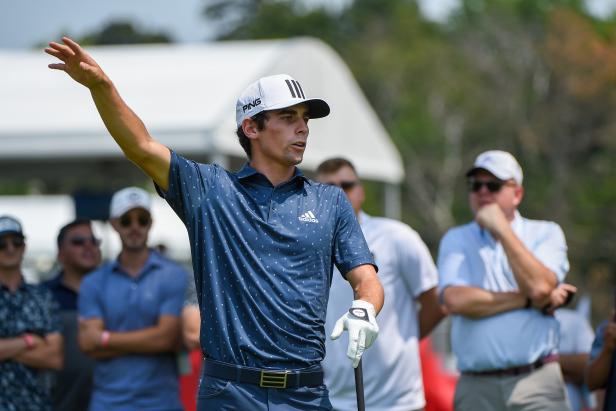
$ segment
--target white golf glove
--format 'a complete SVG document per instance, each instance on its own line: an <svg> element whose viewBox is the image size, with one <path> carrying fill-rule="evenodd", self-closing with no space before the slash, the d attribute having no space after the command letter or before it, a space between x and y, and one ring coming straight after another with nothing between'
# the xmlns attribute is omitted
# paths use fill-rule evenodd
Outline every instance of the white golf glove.
<svg viewBox="0 0 616 411"><path fill-rule="evenodd" d="M347 356L352 362L353 368L357 367L363 353L366 348L370 347L378 336L379 328L375 319L376 315L374 307L371 303L361 300L354 300L349 311L342 316L336 323L330 337L334 340L340 337L345 329L349 332L349 343L347 352Z"/></svg>

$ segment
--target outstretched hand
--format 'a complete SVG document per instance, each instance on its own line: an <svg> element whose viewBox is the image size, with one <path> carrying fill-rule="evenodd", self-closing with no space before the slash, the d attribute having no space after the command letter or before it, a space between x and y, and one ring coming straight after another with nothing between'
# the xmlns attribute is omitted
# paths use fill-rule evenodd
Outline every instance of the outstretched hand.
<svg viewBox="0 0 616 411"><path fill-rule="evenodd" d="M55 63L47 65L51 69L65 71L68 75L81 84L89 88L94 87L105 82L107 78L104 72L96 62L79 44L67 37L62 37L63 44L53 42L49 43L49 47L45 48L46 53L59 59L63 63Z"/></svg>

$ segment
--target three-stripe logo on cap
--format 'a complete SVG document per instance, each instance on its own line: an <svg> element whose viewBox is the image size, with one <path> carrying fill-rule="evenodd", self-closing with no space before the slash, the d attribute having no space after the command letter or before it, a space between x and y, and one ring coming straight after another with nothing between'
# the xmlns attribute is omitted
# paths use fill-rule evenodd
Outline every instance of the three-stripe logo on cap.
<svg viewBox="0 0 616 411"><path fill-rule="evenodd" d="M300 98L305 99L305 96L302 89L300 83L295 80L287 80L289 79L285 80L285 81L288 87L293 98Z"/></svg>

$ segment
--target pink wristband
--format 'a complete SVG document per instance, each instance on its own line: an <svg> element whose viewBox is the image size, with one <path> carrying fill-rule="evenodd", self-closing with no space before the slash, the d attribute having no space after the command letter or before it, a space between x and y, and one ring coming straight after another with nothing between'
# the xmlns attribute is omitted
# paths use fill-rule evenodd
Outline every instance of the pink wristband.
<svg viewBox="0 0 616 411"><path fill-rule="evenodd" d="M104 348L108 346L110 338L110 334L109 331L106 330L102 332L101 337L101 346Z"/></svg>
<svg viewBox="0 0 616 411"><path fill-rule="evenodd" d="M23 338L27 348L30 349L34 348L34 339L32 335L28 333L24 333Z"/></svg>

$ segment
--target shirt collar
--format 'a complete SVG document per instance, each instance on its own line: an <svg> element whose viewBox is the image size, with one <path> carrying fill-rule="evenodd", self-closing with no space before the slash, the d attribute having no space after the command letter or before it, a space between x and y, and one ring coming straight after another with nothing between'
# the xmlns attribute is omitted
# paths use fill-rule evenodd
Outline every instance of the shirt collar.
<svg viewBox="0 0 616 411"><path fill-rule="evenodd" d="M357 218L359 223L361 227L365 227L370 221L372 218L371 216L366 213L362 210L360 210L358 215Z"/></svg>
<svg viewBox="0 0 616 411"><path fill-rule="evenodd" d="M523 218L517 209L514 212L514 218L511 222L511 226L514 232L519 235L522 228L523 222ZM496 241L488 230L484 229L475 221L472 223L474 223L480 234L483 238L488 239L493 243L496 243Z"/></svg>
<svg viewBox="0 0 616 411"><path fill-rule="evenodd" d="M261 176L267 180L267 178L261 173L255 169L247 162L246 162L236 174L238 179L246 179L252 176ZM294 173L290 180L282 184L286 184L297 179L303 180L310 185L313 183L307 178L306 178L300 169L294 166Z"/></svg>
<svg viewBox="0 0 616 411"><path fill-rule="evenodd" d="M151 268L156 268L161 266L163 258L158 252L152 249L149 249L149 254L147 259L143 267L142 267L138 276L139 277L150 271ZM112 271L124 273L121 267L119 260L119 254L111 263L111 269Z"/></svg>

